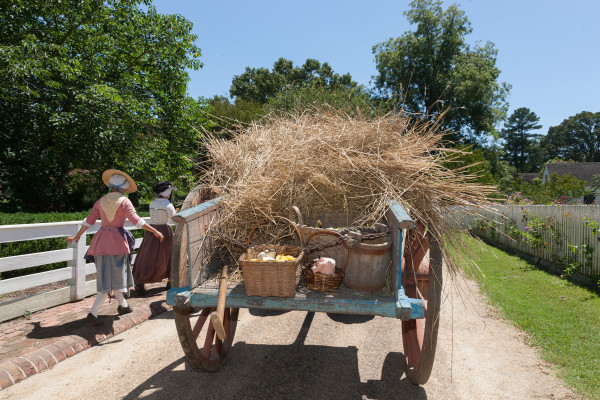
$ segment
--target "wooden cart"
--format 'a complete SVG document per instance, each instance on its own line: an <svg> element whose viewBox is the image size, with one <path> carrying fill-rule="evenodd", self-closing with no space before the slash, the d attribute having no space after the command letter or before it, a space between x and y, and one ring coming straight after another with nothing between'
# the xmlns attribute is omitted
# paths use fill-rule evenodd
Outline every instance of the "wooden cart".
<svg viewBox="0 0 600 400"><path fill-rule="evenodd" d="M313 292L297 293L294 297L284 298L247 296L242 283L228 286L223 317L223 325L226 335L223 341L216 335L209 316L217 307L219 285L206 283L208 279L222 268L222 262L212 256L213 235L208 235L208 230L218 221L220 198L213 198L211 191L199 186L189 193L180 211L174 218L176 224L172 264L172 286L167 295L167 303L172 305L179 339L187 359L194 368L204 371L212 371L220 366L232 346L236 329L239 308L257 308L384 316L401 320L407 377L415 384L426 384L432 369L435 355L441 299L442 269L442 254L438 242L421 226L416 226L407 213L397 202L390 204L386 217L388 227L392 234L392 277L393 295L382 291L368 292L353 290L342 285L334 292L325 293ZM417 238L408 249L404 247L405 236L408 229L417 229ZM207 324L207 329L201 330Z"/></svg>

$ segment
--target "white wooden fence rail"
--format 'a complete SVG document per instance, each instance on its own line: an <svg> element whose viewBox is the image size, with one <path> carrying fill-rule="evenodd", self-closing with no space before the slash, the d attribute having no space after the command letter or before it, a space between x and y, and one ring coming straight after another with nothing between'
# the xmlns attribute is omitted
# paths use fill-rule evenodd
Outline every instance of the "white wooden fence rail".
<svg viewBox="0 0 600 400"><path fill-rule="evenodd" d="M86 263L83 257L87 250L86 235L95 233L100 229L101 225L99 221L85 232L78 242L65 243L65 249L13 256L0 258L0 273L66 261L68 267L9 279L0 280L0 295L11 293L59 281L67 280L68 287L51 291L28 297L5 302L0 297L0 322L23 315L27 312L33 312L69 302L79 300L96 293L96 280L86 281L86 276L96 272L96 267L94 263ZM16 242L43 239L73 236L78 232L82 225L81 221L10 225L0 225L0 243ZM127 220L125 229L132 230L137 229ZM135 241L136 250L141 245L142 239L140 238ZM143 218L148 223L150 218Z"/></svg>
<svg viewBox="0 0 600 400"><path fill-rule="evenodd" d="M586 226L585 221L600 224L600 207L596 206L572 205L534 205L530 206L512 205L489 206L488 210L474 209L473 212L480 215L473 215L463 214L462 221L477 229L477 234L489 238L506 246L526 253L551 263L566 267L570 264L578 264L578 273L594 278L600 272L600 243L598 239L598 232L593 233L591 225ZM526 232L532 237L536 237L533 241L523 236L519 239L519 231ZM589 246L591 253L586 256L581 245Z"/></svg>

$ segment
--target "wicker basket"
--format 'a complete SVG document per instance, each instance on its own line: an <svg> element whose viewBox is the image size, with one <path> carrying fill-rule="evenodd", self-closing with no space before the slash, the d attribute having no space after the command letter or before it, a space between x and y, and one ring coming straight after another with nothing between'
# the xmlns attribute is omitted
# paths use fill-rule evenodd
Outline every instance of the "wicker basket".
<svg viewBox="0 0 600 400"><path fill-rule="evenodd" d="M319 272L313 272L309 265L302 270L306 287L311 291L322 292L331 292L338 289L344 277L344 272L349 260L351 250L345 241L341 242L346 250L345 262L341 268L336 268L334 274L330 275L323 274ZM308 236L306 246L315 236L322 235L332 235L341 237L342 235L337 232L324 230L322 231L315 232Z"/></svg>
<svg viewBox="0 0 600 400"><path fill-rule="evenodd" d="M298 247L288 246L259 245L249 248L240 258L238 262L242 269L245 291L248 296L275 297L294 297L299 280L301 268L304 263L304 251ZM275 250L278 254L293 255L297 260L280 262L274 261L248 261L254 259L260 252L266 250Z"/></svg>
<svg viewBox="0 0 600 400"><path fill-rule="evenodd" d="M302 248L302 240L300 239L301 246L260 245L249 247L245 253L239 258L238 262L242 269L245 291L248 296L275 297L294 297L299 282L302 265L304 264L305 254ZM255 259L260 252L267 250L275 250L277 255L283 254L296 257L295 261L285 261L281 262L273 261L248 261L251 259ZM249 244L255 229L267 219L263 219L257 223L250 233L248 240ZM295 228L292 222L282 217L275 217L287 221Z"/></svg>

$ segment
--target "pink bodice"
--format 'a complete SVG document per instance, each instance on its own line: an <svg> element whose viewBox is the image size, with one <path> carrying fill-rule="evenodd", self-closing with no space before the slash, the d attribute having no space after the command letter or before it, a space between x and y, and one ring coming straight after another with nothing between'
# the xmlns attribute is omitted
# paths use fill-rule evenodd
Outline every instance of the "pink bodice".
<svg viewBox="0 0 600 400"><path fill-rule="evenodd" d="M106 214L100 205L100 199L95 203L90 214L84 221L92 226L100 216L102 228L94 235L87 254L90 255L116 255L129 254L129 247L127 241L117 228L124 227L126 218L134 225L138 224L141 219L137 214L133 205L129 199L124 199L117 210L112 221L109 221Z"/></svg>

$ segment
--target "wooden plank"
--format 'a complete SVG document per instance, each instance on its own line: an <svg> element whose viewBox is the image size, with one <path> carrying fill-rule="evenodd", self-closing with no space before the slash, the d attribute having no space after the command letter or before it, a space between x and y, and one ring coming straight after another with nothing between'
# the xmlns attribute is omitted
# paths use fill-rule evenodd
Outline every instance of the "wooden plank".
<svg viewBox="0 0 600 400"><path fill-rule="evenodd" d="M18 299L3 303L0 303L0 322L23 316L27 312L34 312L38 311L69 302L70 292L70 287L66 287L60 289L40 294L27 297L22 299ZM86 297L96 294L96 280L86 281Z"/></svg>
<svg viewBox="0 0 600 400"><path fill-rule="evenodd" d="M6 225L0 227L0 243L15 242L29 240L33 240L50 238L71 236L76 234L76 229L77 225L80 221L75 222L62 222L54 223L32 224Z"/></svg>
<svg viewBox="0 0 600 400"><path fill-rule="evenodd" d="M5 272L14 270L30 268L33 267L43 265L72 260L73 258L74 248L68 248L66 249L58 250L27 254L0 258L0 272Z"/></svg>
<svg viewBox="0 0 600 400"><path fill-rule="evenodd" d="M55 270L29 275L4 280L0 280L0 294L3 294L15 292L33 287L64 280L72 279L72 272L70 267Z"/></svg>
<svg viewBox="0 0 600 400"><path fill-rule="evenodd" d="M288 310L295 310L349 314L366 315L376 315L395 318L399 318L400 314L412 316L412 318L422 318L424 314L424 305L422 301L414 299L408 299L406 306L412 308L399 313L395 296L387 295L381 291L373 292L365 292L353 290L342 286L335 292L323 293L315 292L297 293L295 297L284 298L270 297L247 296L242 283L227 288L226 307L241 308L254 308ZM204 287L195 289L190 292L185 288L178 288L167 296L167 303L175 306L216 307L218 296L218 287Z"/></svg>
<svg viewBox="0 0 600 400"><path fill-rule="evenodd" d="M389 209L386 213L386 217L390 225L396 225L400 229L409 229L414 227L414 222L407 212L399 203L395 201L391 201L389 204Z"/></svg>
<svg viewBox="0 0 600 400"><path fill-rule="evenodd" d="M255 308L330 312L351 314L376 315L392 317L396 316L395 298L391 296L386 297L369 295L369 293L350 290L342 287L335 292L327 293L309 292L305 294L298 294L294 297L286 298L247 296L241 283L232 287L228 287L226 299L226 307L245 308ZM218 288L205 288L193 291L189 304L196 307L215 307L218 299ZM349 293L350 291L360 295L354 296ZM177 295L174 299L177 303Z"/></svg>
<svg viewBox="0 0 600 400"><path fill-rule="evenodd" d="M86 240L83 238L76 242L74 240L67 245L74 250L73 259L67 263L72 272L70 299L72 301L83 299L85 296L85 267L86 261L84 257L86 253ZM78 230L82 228L84 224L78 224Z"/></svg>
<svg viewBox="0 0 600 400"><path fill-rule="evenodd" d="M216 210L218 206L222 199L223 198L219 197L214 199L207 201L195 206L181 211L175 214L171 219L176 223L188 223L208 212Z"/></svg>
<svg viewBox="0 0 600 400"><path fill-rule="evenodd" d="M86 263L85 266L85 273L86 275L90 275L95 273L97 272L96 268L95 263Z"/></svg>
<svg viewBox="0 0 600 400"><path fill-rule="evenodd" d="M70 221L68 222L42 223L34 224L27 224L5 225L0 226L0 243L16 242L30 240L34 240L72 236L76 234L78 229L77 227L82 221ZM102 224L98 221L87 230L85 234L91 234L97 232L100 228ZM126 219L125 228L129 230L138 229ZM151 218L145 217L144 219L148 224Z"/></svg>

